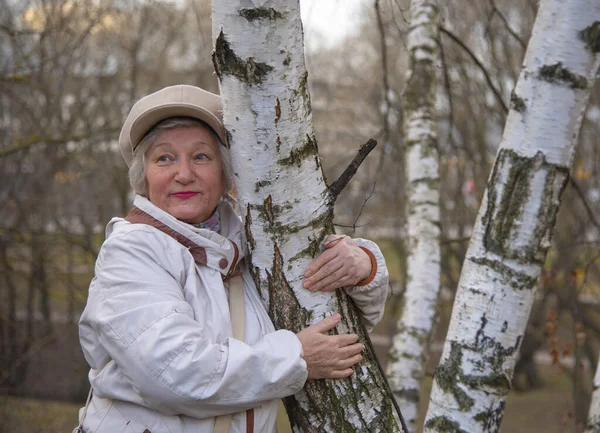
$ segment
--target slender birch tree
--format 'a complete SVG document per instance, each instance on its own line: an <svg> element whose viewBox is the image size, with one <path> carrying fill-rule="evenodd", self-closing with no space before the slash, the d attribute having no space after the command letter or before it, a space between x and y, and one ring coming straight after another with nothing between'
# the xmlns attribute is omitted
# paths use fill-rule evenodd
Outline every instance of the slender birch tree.
<svg viewBox="0 0 600 433"><path fill-rule="evenodd" d="M596 0L543 0L540 7L519 79L511 97L511 107L497 156L491 172L463 267L446 341L439 366L436 370L424 432L497 432L502 421L505 395L508 393L516 359L532 304L538 279L544 262L562 193L566 185L581 121L600 62L600 3Z"/></svg>
<svg viewBox="0 0 600 433"><path fill-rule="evenodd" d="M437 120L435 107L437 90L436 67L438 63L438 8L436 0L411 0L411 23L407 41L409 56L409 66L403 99L404 109L404 124L406 152L407 200L407 276L402 311L397 323L397 332L393 338L387 374L394 396L402 409L409 431L415 431L421 384L428 355L430 339L435 319L440 282L440 223L439 200L439 162L437 148Z"/></svg>
<svg viewBox="0 0 600 433"><path fill-rule="evenodd" d="M591 400L590 406L585 433L600 433L600 363L599 361L594 379L594 387Z"/></svg>
<svg viewBox="0 0 600 433"><path fill-rule="evenodd" d="M312 125L310 100L304 57L303 35L298 0L213 0L213 22L214 62L224 106L224 121L231 147L236 191L245 221L245 230L251 265L251 272L275 326L296 332L338 311L344 317L334 332L356 332L362 341L368 340L355 307L345 292L312 293L302 287L303 273L310 261L319 253L322 240L333 231L333 204L339 191L335 182L330 189L325 182ZM364 359L351 377L344 380L309 380L302 392L284 400L293 430L297 432L399 432L400 428L395 420L397 415L391 391L371 348L369 344L363 352Z"/></svg>

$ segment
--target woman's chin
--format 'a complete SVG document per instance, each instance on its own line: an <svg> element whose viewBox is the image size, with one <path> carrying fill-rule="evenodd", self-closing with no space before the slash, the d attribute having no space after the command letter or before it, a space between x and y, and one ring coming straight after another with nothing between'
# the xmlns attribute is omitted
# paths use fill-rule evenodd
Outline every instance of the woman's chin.
<svg viewBox="0 0 600 433"><path fill-rule="evenodd" d="M200 223L204 221L210 217L210 212L203 209L194 209L193 207L183 206L179 206L175 209L172 209L171 214L173 216L180 221L192 224L196 224Z"/></svg>

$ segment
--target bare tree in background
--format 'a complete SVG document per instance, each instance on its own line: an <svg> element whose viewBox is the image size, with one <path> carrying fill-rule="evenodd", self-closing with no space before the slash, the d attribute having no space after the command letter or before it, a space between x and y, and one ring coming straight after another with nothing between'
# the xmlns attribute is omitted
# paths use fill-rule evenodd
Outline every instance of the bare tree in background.
<svg viewBox="0 0 600 433"><path fill-rule="evenodd" d="M436 67L439 63L438 50L438 2L411 0L411 24L407 47L410 59L404 96L404 119L405 145L407 149L406 165L407 181L407 242L406 288L403 296L403 305L397 324L397 332L394 336L387 368L387 373L394 396L402 409L410 431L415 431L421 385L429 352L429 346L437 309L437 300L440 287L440 257L439 164L437 146L437 125L436 96L438 92Z"/></svg>

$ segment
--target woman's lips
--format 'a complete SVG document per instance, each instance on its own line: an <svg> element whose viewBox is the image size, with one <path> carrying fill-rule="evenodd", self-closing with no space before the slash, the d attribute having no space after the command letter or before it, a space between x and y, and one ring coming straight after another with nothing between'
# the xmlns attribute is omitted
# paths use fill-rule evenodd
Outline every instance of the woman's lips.
<svg viewBox="0 0 600 433"><path fill-rule="evenodd" d="M183 192L173 193L172 196L182 199L187 199L192 197L198 194L198 192L186 191Z"/></svg>

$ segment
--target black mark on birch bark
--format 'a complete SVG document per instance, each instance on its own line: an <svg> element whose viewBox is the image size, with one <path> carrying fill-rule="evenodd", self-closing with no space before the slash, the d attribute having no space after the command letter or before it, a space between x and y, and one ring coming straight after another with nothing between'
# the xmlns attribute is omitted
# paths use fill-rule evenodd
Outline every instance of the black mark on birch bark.
<svg viewBox="0 0 600 433"><path fill-rule="evenodd" d="M564 167L546 162L545 156L539 151L534 157L524 157L508 149L502 149L498 154L487 189L488 194L486 211L482 218L484 233L483 241L485 248L505 258L517 259L526 263L543 263L560 201L560 197L568 178L568 170ZM534 195L530 193L537 187L534 182L544 182L543 192ZM537 217L531 216L531 212L537 212Z"/></svg>
<svg viewBox="0 0 600 433"><path fill-rule="evenodd" d="M281 114L281 107L279 98L277 97L276 101L275 110L275 123L277 124L280 118Z"/></svg>
<svg viewBox="0 0 600 433"><path fill-rule="evenodd" d="M539 68L539 78L552 83L562 83L574 89L586 89L588 85L588 82L585 76L575 74L563 66L562 61L552 65L545 65Z"/></svg>
<svg viewBox="0 0 600 433"><path fill-rule="evenodd" d="M593 53L600 53L600 21L595 21L592 25L580 32L579 36L585 43L588 49Z"/></svg>
<svg viewBox="0 0 600 433"><path fill-rule="evenodd" d="M525 100L517 95L517 93L513 90L511 94L511 100L510 98L511 107L517 111L521 113L525 112L527 107L526 106Z"/></svg>
<svg viewBox="0 0 600 433"><path fill-rule="evenodd" d="M255 183L255 192L257 192L264 187L273 183L272 182L271 180L263 180Z"/></svg>
<svg viewBox="0 0 600 433"><path fill-rule="evenodd" d="M273 8L257 7L259 8L248 8L240 9L239 12L240 15L245 18L249 21L253 21L261 19L267 19L271 21L275 21L277 19L281 19L284 15L280 12Z"/></svg>
<svg viewBox="0 0 600 433"><path fill-rule="evenodd" d="M250 85L257 85L263 82L266 77L274 68L266 63L257 62L251 57L245 60L237 56L226 39L222 30L216 40L212 58L216 73L221 82L223 75L231 75L236 77L241 81Z"/></svg>
<svg viewBox="0 0 600 433"><path fill-rule="evenodd" d="M264 214L268 222L272 225L274 224L275 220L275 216L273 212L272 199L271 195L269 194L265 200L263 204L263 206Z"/></svg>
<svg viewBox="0 0 600 433"><path fill-rule="evenodd" d="M276 151L279 153L281 145L281 140L279 135L277 135L276 140Z"/></svg>
<svg viewBox="0 0 600 433"><path fill-rule="evenodd" d="M249 246L250 251L254 250L256 246L256 243L251 230L252 226L252 219L251 214L250 207L248 204L247 209L247 211L245 221L245 230L247 242Z"/></svg>

